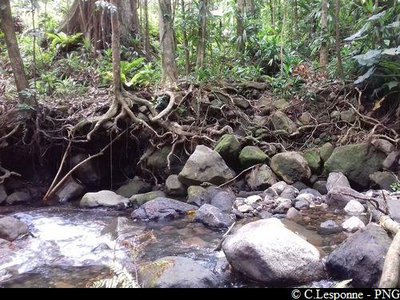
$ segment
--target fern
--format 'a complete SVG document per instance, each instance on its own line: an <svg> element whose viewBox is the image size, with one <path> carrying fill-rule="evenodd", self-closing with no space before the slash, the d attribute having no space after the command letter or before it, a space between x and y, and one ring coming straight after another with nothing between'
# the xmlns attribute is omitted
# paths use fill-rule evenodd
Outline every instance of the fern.
<svg viewBox="0 0 400 300"><path fill-rule="evenodd" d="M94 288L140 288L140 287L136 279L130 274L126 268L119 263L114 261L109 266L109 267L113 274L112 278L107 278L95 281L87 287Z"/></svg>

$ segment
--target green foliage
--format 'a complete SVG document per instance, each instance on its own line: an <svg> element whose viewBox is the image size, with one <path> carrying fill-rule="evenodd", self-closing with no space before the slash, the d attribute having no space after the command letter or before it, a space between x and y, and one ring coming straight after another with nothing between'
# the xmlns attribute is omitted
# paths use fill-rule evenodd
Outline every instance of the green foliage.
<svg viewBox="0 0 400 300"><path fill-rule="evenodd" d="M396 182L392 184L391 187L394 192L400 192L400 182Z"/></svg>
<svg viewBox="0 0 400 300"><path fill-rule="evenodd" d="M98 280L92 283L89 287L92 288L140 288L140 287L136 279L133 278L133 277L124 266L117 262L112 262L109 267L113 274L112 278L101 279L103 280Z"/></svg>
<svg viewBox="0 0 400 300"><path fill-rule="evenodd" d="M73 35L68 35L62 32L58 33L52 33L48 32L47 35L51 43L51 47L52 49L56 49L60 52L64 52L72 50L78 47L83 41L83 35L82 33L78 33Z"/></svg>

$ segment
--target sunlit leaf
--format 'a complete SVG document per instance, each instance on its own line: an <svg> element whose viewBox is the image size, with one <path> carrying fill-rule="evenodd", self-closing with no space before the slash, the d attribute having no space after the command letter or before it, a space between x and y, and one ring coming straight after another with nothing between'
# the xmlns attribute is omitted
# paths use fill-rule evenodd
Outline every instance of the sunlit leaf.
<svg viewBox="0 0 400 300"><path fill-rule="evenodd" d="M376 67L373 67L371 68L363 75L357 78L357 79L354 83L354 84L358 85L356 84L360 84L362 83L366 80L370 78L374 73L376 69Z"/></svg>
<svg viewBox="0 0 400 300"><path fill-rule="evenodd" d="M353 59L357 60L357 61L360 65L370 67L377 63L379 60L381 56L382 52L381 50L371 50L366 53L361 55L354 56Z"/></svg>

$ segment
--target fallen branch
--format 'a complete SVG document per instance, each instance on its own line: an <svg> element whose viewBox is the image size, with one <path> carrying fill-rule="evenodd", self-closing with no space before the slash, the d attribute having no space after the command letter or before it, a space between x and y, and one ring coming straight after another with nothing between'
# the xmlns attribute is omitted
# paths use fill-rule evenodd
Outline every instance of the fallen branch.
<svg viewBox="0 0 400 300"><path fill-rule="evenodd" d="M11 171L8 170L0 166L0 172L5 174L0 176L0 184L4 183L4 180L10 177L11 176L16 176L21 177L21 174Z"/></svg>

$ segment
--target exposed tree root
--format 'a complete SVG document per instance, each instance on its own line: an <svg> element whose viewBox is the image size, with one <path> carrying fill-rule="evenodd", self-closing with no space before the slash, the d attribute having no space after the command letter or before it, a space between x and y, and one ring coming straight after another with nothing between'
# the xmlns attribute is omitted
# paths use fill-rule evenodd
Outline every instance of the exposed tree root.
<svg viewBox="0 0 400 300"><path fill-rule="evenodd" d="M8 170L4 168L0 165L0 173L4 174L0 176L0 184L4 183L5 179L6 179L12 176L17 176L19 177L22 176L18 173L11 171Z"/></svg>

